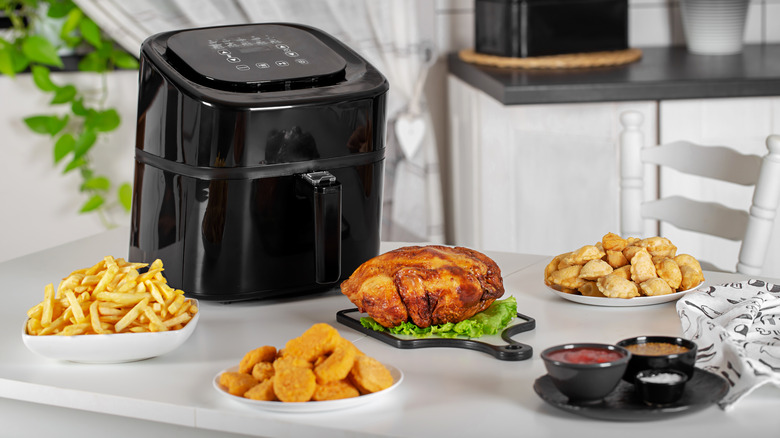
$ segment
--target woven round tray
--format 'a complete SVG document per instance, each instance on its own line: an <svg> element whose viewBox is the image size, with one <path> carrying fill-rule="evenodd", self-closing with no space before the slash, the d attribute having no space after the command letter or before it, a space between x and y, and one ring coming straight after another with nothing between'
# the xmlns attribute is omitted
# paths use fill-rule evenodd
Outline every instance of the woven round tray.
<svg viewBox="0 0 780 438"><path fill-rule="evenodd" d="M642 56L642 51L638 49L628 49L622 50L568 54L522 58L505 57L478 53L471 49L464 49L459 52L459 58L466 62L483 65L506 68L537 69L566 69L599 67L623 65L639 60Z"/></svg>

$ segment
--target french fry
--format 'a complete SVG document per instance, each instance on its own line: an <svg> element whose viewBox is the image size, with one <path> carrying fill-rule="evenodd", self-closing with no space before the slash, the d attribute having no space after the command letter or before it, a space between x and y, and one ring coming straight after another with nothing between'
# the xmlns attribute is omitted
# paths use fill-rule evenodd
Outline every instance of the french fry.
<svg viewBox="0 0 780 438"><path fill-rule="evenodd" d="M91 326L95 333L99 334L103 334L107 332L107 331L103 329L102 322L100 318L99 305L99 301L93 301L89 308Z"/></svg>
<svg viewBox="0 0 780 438"><path fill-rule="evenodd" d="M64 292L64 293L69 303L69 306L75 318L77 323L81 323L85 321L85 316L81 307L80 303L71 289Z"/></svg>
<svg viewBox="0 0 780 438"><path fill-rule="evenodd" d="M55 335L68 336L92 334L156 332L182 329L199 310L185 297L183 291L171 288L162 274L163 268L162 261L155 260L145 274L139 274L138 269L148 265L140 263L129 263L123 259L108 256L91 267L77 270L61 280L57 288L49 283L44 289L44 299L27 311L28 319L26 330L29 335Z"/></svg>
<svg viewBox="0 0 780 438"><path fill-rule="evenodd" d="M116 323L115 328L115 332L121 332L142 313L147 306L149 302L149 297L144 298L129 311L120 321Z"/></svg>
<svg viewBox="0 0 780 438"><path fill-rule="evenodd" d="M45 288L43 305L41 321L41 325L45 327L51 324L53 317L55 292L54 289L53 284L49 283Z"/></svg>

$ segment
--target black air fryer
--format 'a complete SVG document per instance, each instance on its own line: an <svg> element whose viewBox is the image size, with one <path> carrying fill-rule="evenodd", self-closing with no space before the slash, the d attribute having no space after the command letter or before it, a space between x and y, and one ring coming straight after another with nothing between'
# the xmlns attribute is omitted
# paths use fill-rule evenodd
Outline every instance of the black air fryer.
<svg viewBox="0 0 780 438"><path fill-rule="evenodd" d="M228 301L299 295L332 288L350 275L361 263L378 254L380 238L387 82L383 75L345 45L318 29L294 24L277 23L216 27L165 32L151 37L142 44L129 260L149 263L161 258L168 283L194 298Z"/></svg>

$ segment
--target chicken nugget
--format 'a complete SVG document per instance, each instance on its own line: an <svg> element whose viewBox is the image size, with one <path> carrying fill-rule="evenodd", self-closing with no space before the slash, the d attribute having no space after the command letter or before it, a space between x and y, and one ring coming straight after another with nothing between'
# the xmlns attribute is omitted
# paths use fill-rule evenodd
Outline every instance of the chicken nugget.
<svg viewBox="0 0 780 438"><path fill-rule="evenodd" d="M598 259L594 259L587 262L582 268L578 276L580 279L589 280L595 280L600 277L610 274L613 270L613 267L606 262L602 260Z"/></svg>
<svg viewBox="0 0 780 438"><path fill-rule="evenodd" d="M258 362L273 362L277 353L276 348L272 346L263 346L246 353L239 363L239 372L250 374L253 368Z"/></svg>
<svg viewBox="0 0 780 438"><path fill-rule="evenodd" d="M667 238L657 236L646 238L641 240L634 245L646 248L651 256L656 256L673 257L676 255L677 247Z"/></svg>
<svg viewBox="0 0 780 438"><path fill-rule="evenodd" d="M684 265L680 267L682 278L680 288L680 290L688 290L693 288L697 286L704 281L703 274L701 270L696 268L689 265Z"/></svg>
<svg viewBox="0 0 780 438"><path fill-rule="evenodd" d="M269 362L259 362L252 368L251 374L258 382L262 382L271 378L272 378L275 372L274 369L273 364Z"/></svg>
<svg viewBox="0 0 780 438"><path fill-rule="evenodd" d="M606 296L612 298L631 298L639 296L637 285L633 282L613 273L609 275L602 277L597 280L597 285L600 292Z"/></svg>
<svg viewBox="0 0 780 438"><path fill-rule="evenodd" d="M220 375L219 384L226 388L229 393L236 396L243 396L245 392L246 392L254 386L258 384L257 380L248 374L239 372L224 372Z"/></svg>
<svg viewBox="0 0 780 438"><path fill-rule="evenodd" d="M311 400L313 394L316 388L316 378L314 373L310 368L296 367L286 367L277 371L273 379L273 390L279 400L286 402L305 402Z"/></svg>
<svg viewBox="0 0 780 438"><path fill-rule="evenodd" d="M350 342L342 339L338 346L334 350L331 354L314 368L314 372L317 378L318 383L324 383L343 380L348 375L354 364L356 356L356 351L345 344Z"/></svg>
<svg viewBox="0 0 780 438"><path fill-rule="evenodd" d="M666 281L672 289L676 290L680 287L682 279L682 275L679 267L673 259L666 258L656 263L656 271L659 277Z"/></svg>
<svg viewBox="0 0 780 438"><path fill-rule="evenodd" d="M645 248L643 248L635 254L631 260L631 280L638 284L639 284L651 278L657 277L655 266L650 255Z"/></svg>
<svg viewBox="0 0 780 438"><path fill-rule="evenodd" d="M254 400L269 401L274 401L278 400L275 394L273 387L273 376L271 378L261 382L250 389L244 393L244 397L250 399Z"/></svg>
<svg viewBox="0 0 780 438"><path fill-rule="evenodd" d="M285 356L276 359L273 363L273 367L275 372L277 373L281 370L287 368L305 368L310 369L313 367L312 363L300 357L292 356Z"/></svg>
<svg viewBox="0 0 780 438"><path fill-rule="evenodd" d="M606 250L606 262L614 269L620 268L620 267L628 265L628 261L622 251L612 250Z"/></svg>
<svg viewBox="0 0 780 438"><path fill-rule="evenodd" d="M578 289L581 295L585 296L596 297L606 297L599 290L596 281L589 281L584 285Z"/></svg>
<svg viewBox="0 0 780 438"><path fill-rule="evenodd" d="M292 339L287 342L284 349L284 356L294 356L302 358L307 361L312 362L319 356L332 352L336 346L340 337L338 331L331 326L325 323L317 323L305 331L301 336Z"/></svg>
<svg viewBox="0 0 780 438"><path fill-rule="evenodd" d="M652 296L667 295L673 293L674 291L669 285L666 281L658 277L654 277L647 280L639 285L640 292L646 296Z"/></svg>
<svg viewBox="0 0 780 438"><path fill-rule="evenodd" d="M627 241L618 235L610 232L603 236L601 241L604 251L621 251L628 245Z"/></svg>
<svg viewBox="0 0 780 438"><path fill-rule="evenodd" d="M366 394L381 391L393 385L393 377L387 368L377 360L368 356L360 356L355 360L355 364L349 374L349 378L361 394Z"/></svg>
<svg viewBox="0 0 780 438"><path fill-rule="evenodd" d="M360 395L359 390L347 380L341 380L320 384L318 384L312 397L312 400L319 401L333 400L357 397Z"/></svg>

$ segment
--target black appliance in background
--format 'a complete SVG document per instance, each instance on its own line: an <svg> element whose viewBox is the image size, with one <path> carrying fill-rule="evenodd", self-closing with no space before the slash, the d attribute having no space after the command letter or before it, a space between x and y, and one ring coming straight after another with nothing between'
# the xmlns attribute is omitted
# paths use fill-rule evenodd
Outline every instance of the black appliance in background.
<svg viewBox="0 0 780 438"><path fill-rule="evenodd" d="M161 258L167 283L198 299L230 301L298 295L331 288L350 275L361 263L378 254L381 222L387 82L384 76L347 46L316 28L286 23L274 23L200 28L162 33L146 39L141 48L137 130L129 260L148 263Z"/></svg>
<svg viewBox="0 0 780 438"><path fill-rule="evenodd" d="M475 52L490 55L519 58L602 51L622 50L628 48L628 0L475 0Z"/></svg>

